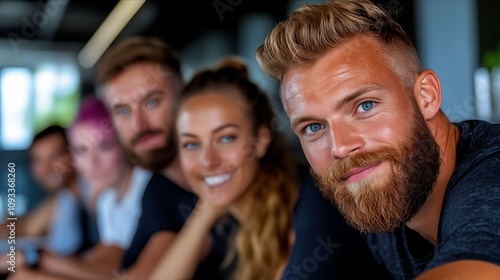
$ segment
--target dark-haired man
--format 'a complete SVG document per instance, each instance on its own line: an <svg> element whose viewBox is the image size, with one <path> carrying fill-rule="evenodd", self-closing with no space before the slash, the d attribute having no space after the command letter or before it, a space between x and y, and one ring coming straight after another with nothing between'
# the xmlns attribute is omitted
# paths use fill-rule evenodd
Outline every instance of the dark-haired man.
<svg viewBox="0 0 500 280"><path fill-rule="evenodd" d="M73 166L67 140L65 128L58 125L50 125L35 135L29 149L30 167L33 178L46 192L48 196L37 208L25 215L17 218L15 231L17 237L30 237L35 239L25 242L29 245L17 246L19 251L17 264L19 268L25 265L33 267L37 266L42 252L64 258L72 256L84 251L98 242L97 228L83 196L84 184L79 178ZM2 225L2 230L7 227Z"/></svg>

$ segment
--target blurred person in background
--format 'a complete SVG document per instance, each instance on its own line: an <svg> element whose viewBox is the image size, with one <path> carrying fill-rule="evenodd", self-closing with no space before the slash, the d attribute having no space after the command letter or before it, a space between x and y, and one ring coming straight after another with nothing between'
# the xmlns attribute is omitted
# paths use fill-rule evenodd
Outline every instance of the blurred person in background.
<svg viewBox="0 0 500 280"><path fill-rule="evenodd" d="M125 150L119 141L118 136L110 118L109 113L101 100L94 96L88 96L82 102L77 116L75 120L68 130L68 136L73 155L75 168L87 181L90 187L89 200L94 209L103 206L97 202L107 195L100 195L103 193L111 193L116 191L120 201L128 191L134 168L127 158Z"/></svg>
<svg viewBox="0 0 500 280"><path fill-rule="evenodd" d="M87 187L75 170L72 161L65 129L58 125L51 125L36 134L29 149L30 165L33 176L36 182L48 193L48 197L38 207L16 221L16 236L18 240L18 265L26 264L32 266L36 266L43 251L59 257L68 257L84 251L97 242L97 238L94 234L86 202L83 193ZM22 245L21 237L29 237L24 242L26 246ZM2 230L7 229L6 225L2 224Z"/></svg>
<svg viewBox="0 0 500 280"><path fill-rule="evenodd" d="M123 255L130 245L137 228L138 221L141 215L141 202L144 191L152 175L151 172L139 167L133 167L127 158L125 150L119 141L108 112L103 103L96 96L89 96L82 101L75 119L68 129L68 137L73 157L75 168L87 182L90 188L89 203L94 208L95 218L99 232L100 242L83 254L72 258L60 258L54 255L42 254L37 271L21 271L23 277L34 279L108 279L118 272Z"/></svg>
<svg viewBox="0 0 500 280"><path fill-rule="evenodd" d="M385 279L388 275L385 269L377 264L360 232L349 226L335 207L322 196L305 167L293 158L280 134L272 130L273 112L266 94L249 80L246 65L236 58L227 58L218 68L199 71L187 85L181 98L176 116L176 136L179 158L187 180L200 199L195 210L157 266L150 280L170 279L174 280L189 279L214 243L228 242L230 248L221 267L225 272L226 279L248 280L253 279L358 279L364 275ZM231 237L221 240L212 234L212 229L229 213L238 223ZM314 270L304 263L307 258L311 259Z"/></svg>

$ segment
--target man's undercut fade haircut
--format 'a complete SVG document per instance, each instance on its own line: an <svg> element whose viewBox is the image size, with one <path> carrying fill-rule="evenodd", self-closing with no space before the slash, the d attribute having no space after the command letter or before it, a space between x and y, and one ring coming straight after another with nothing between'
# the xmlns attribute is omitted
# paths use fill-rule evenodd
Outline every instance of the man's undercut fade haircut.
<svg viewBox="0 0 500 280"><path fill-rule="evenodd" d="M405 86L412 85L415 77L422 69L414 46L409 37L399 24L392 19L390 11L376 5L369 1L360 0L354 1L346 0L328 1L324 4L303 5L289 15L288 19L278 24L269 34L262 45L256 50L256 57L261 67L268 75L281 82L286 71L295 66L309 66L329 51L339 46L344 42L355 36L365 35L374 37L381 45L385 56L393 70L399 75Z"/></svg>

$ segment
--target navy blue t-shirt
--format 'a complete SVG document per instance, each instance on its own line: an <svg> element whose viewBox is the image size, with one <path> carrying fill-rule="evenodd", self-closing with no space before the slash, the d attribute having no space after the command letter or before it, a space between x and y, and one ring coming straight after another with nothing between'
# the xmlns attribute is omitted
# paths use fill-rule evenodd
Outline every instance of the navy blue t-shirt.
<svg viewBox="0 0 500 280"><path fill-rule="evenodd" d="M126 269L133 265L151 237L156 233L163 231L179 232L196 205L197 197L194 193L188 191L180 187L161 174L153 174L145 190L142 200L142 213L138 223L137 229L131 244L125 253L122 262L122 269ZM196 275L193 279L220 279L220 272L219 265L223 258L224 248L216 247L225 245L222 243L214 247L206 260L200 264L197 270ZM168 279L168 275L164 276Z"/></svg>
<svg viewBox="0 0 500 280"><path fill-rule="evenodd" d="M333 204L324 197L314 182L307 169L301 169L301 181L299 193L299 199L295 207L294 225L295 235L295 243L292 249L290 258L282 276L281 280L297 280L302 279L315 280L334 279L338 280L349 279L364 279L368 276L372 279L389 279L389 275L386 269L377 262L369 249L365 236L348 224L343 216Z"/></svg>
<svg viewBox="0 0 500 280"><path fill-rule="evenodd" d="M390 233L369 235L369 243L376 257L389 268L394 279L412 279L427 270L454 261L468 259L481 260L491 262L500 266L500 124L493 124L483 121L472 120L456 123L461 132L457 147L456 160L456 167L451 177L445 192L439 223L437 240L435 246L428 242L416 232L406 227L402 228Z"/></svg>

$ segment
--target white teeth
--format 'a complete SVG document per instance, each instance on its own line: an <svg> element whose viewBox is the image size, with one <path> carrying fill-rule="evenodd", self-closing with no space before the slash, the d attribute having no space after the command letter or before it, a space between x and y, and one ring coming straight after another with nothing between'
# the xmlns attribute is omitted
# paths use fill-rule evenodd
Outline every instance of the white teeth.
<svg viewBox="0 0 500 280"><path fill-rule="evenodd" d="M231 177L231 175L229 174L223 174L225 175L221 175L206 177L204 178L204 182L208 185L219 185L224 183L228 181Z"/></svg>

